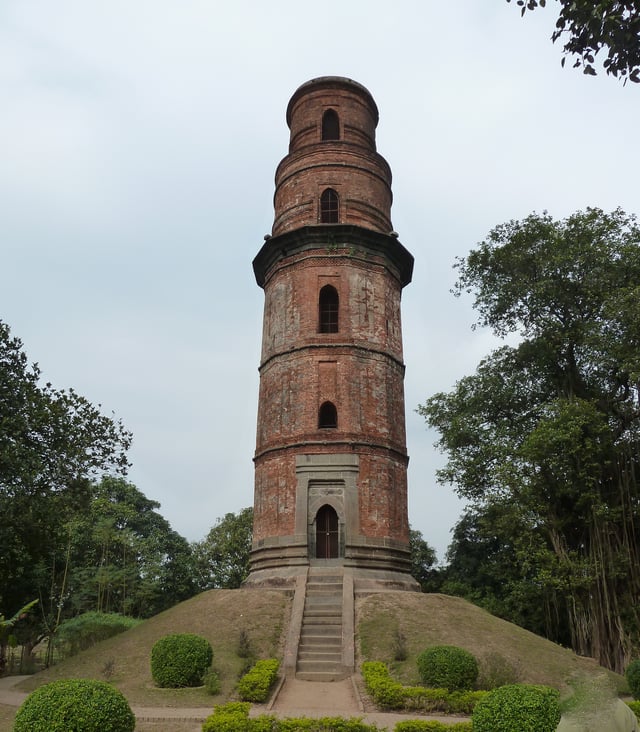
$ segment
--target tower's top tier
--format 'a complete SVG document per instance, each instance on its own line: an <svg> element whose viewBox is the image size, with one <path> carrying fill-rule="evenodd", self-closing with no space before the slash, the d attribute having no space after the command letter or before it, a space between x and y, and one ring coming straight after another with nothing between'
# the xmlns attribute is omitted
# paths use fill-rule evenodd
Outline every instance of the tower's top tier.
<svg viewBox="0 0 640 732"><path fill-rule="evenodd" d="M273 236L304 226L334 224L354 224L386 234L392 229L390 215L392 198L390 167L376 151L375 131L378 120L378 109L371 95L365 87L347 78L329 76L316 78L300 86L291 98L287 110L287 123L290 129L289 154L282 160L276 172L276 188L274 198L275 216Z"/></svg>

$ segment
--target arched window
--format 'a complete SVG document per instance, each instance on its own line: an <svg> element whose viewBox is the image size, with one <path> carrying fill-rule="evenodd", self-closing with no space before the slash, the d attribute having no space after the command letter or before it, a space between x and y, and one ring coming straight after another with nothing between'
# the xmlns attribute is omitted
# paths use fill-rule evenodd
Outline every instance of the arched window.
<svg viewBox="0 0 640 732"><path fill-rule="evenodd" d="M319 298L319 324L318 329L320 333L337 333L339 324L339 298L337 290L332 285L326 285L320 289Z"/></svg>
<svg viewBox="0 0 640 732"><path fill-rule="evenodd" d="M319 411L318 424L318 428L337 428L337 411L335 405L328 401L322 404Z"/></svg>
<svg viewBox="0 0 640 732"><path fill-rule="evenodd" d="M322 120L322 141L339 140L340 138L340 128L338 115L333 109L329 109L324 112Z"/></svg>
<svg viewBox="0 0 640 732"><path fill-rule="evenodd" d="M339 200L338 195L335 190L328 188L323 191L320 200L320 219L321 223L339 223Z"/></svg>

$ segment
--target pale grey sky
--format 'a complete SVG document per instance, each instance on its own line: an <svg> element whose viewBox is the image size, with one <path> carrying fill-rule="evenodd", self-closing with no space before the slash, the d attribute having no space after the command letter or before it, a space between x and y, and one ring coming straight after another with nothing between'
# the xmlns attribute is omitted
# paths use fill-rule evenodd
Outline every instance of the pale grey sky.
<svg viewBox="0 0 640 732"><path fill-rule="evenodd" d="M521 19L518 7L503 0L397 0L327 0L320 6L288 0L259 1L167 0L5 0L0 6L0 316L23 341L28 355L57 387L72 387L122 420L134 434L130 479L160 507L174 528L190 540L203 538L218 517L252 504L256 409L263 296L250 265L272 223L273 175L288 146L285 107L296 87L323 74L347 76L367 86L381 110L377 142L394 173L393 225L416 260L413 281L403 292L403 326L405 350L410 522L443 557L461 507L451 487L437 486L434 472L444 459L432 449L436 437L414 411L418 404L471 371L494 344L488 334L469 329L474 319L470 300L452 298L454 257L464 255L496 225L544 209L559 219L587 206L639 211L639 87L560 68L561 50L549 41L557 13L556 2Z"/></svg>

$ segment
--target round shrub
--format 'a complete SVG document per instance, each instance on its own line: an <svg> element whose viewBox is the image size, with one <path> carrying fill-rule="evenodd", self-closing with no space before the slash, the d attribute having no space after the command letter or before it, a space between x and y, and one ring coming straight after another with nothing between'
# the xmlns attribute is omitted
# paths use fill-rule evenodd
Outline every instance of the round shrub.
<svg viewBox="0 0 640 732"><path fill-rule="evenodd" d="M478 665L476 659L470 652L455 646L434 646L423 651L417 658L418 671L425 686L435 688L444 688L450 691L461 690L467 690L472 688L478 676Z"/></svg>
<svg viewBox="0 0 640 732"><path fill-rule="evenodd" d="M640 659L631 662L625 672L625 676L634 700L640 700Z"/></svg>
<svg viewBox="0 0 640 732"><path fill-rule="evenodd" d="M85 679L54 681L39 688L30 694L17 712L13 728L14 732L132 732L135 728L135 718L129 705L122 693L105 682Z"/></svg>
<svg viewBox="0 0 640 732"><path fill-rule="evenodd" d="M152 676L156 685L162 688L177 688L198 686L202 684L203 677L211 665L213 658L213 653L210 643L204 638L194 634L172 634L159 639L153 646L151 656L151 668Z"/></svg>
<svg viewBox="0 0 640 732"><path fill-rule="evenodd" d="M520 732L527 730L538 732L555 732L561 717L559 706L559 693L554 689L543 686L521 685L507 685L491 691L477 703L472 714L472 724L474 732Z"/></svg>

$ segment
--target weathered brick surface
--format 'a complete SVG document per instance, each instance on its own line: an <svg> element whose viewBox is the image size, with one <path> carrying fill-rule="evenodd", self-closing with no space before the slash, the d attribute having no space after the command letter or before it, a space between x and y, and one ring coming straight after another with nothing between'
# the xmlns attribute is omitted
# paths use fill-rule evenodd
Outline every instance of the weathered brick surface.
<svg viewBox="0 0 640 732"><path fill-rule="evenodd" d="M385 160L376 152L375 129L378 119L377 108L370 94L361 85L326 79L302 85L294 95L288 107L287 120L291 130L289 152L279 165L276 174L276 189L274 197L275 217L272 233L276 235L305 225L320 223L319 199L323 190L333 188L340 198L339 223L350 223L386 233L391 230L390 208L392 201L390 168ZM322 142L322 116L329 108L336 112L340 121L340 140Z"/></svg>
<svg viewBox="0 0 640 732"><path fill-rule="evenodd" d="M282 563L289 561L288 544L299 554L314 523L314 513L323 489L323 459L317 458L317 474L312 485L296 472L296 460L310 460L309 456L334 455L348 465L355 461L354 477L342 481L339 471L326 472L327 497L343 523L345 560L402 566L403 551L408 557L408 538L404 377L400 308L402 287L410 278L400 274L396 260L386 252L399 247L390 233L391 172L374 148L378 109L367 91L352 82L330 77L303 85L293 96L286 116L291 129L290 153L279 166L276 176L274 243L257 276L265 291L255 469L254 566L278 561L277 547L282 547ZM386 234L371 244L373 235L335 242L326 224L326 241L311 240L304 232L292 245L288 232L319 224L319 194L329 185L340 194L340 222ZM327 284L335 288L339 296L338 333L319 333L319 292ZM321 141L321 114L330 107L340 115L340 141ZM319 427L319 407L328 400L337 407L337 427Z"/></svg>

